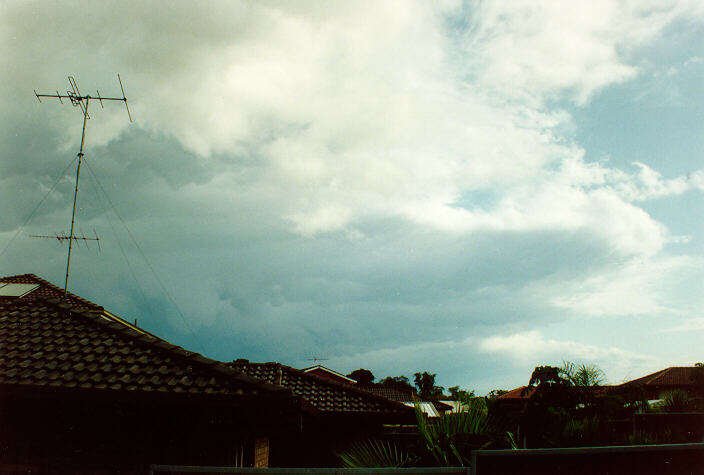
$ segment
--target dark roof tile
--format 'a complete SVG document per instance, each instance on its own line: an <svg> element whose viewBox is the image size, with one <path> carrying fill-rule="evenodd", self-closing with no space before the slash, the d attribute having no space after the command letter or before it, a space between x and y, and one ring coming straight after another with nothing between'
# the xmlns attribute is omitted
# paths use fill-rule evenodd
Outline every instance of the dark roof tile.
<svg viewBox="0 0 704 475"><path fill-rule="evenodd" d="M70 292L65 293L64 290L40 278L33 274L24 274L20 275L10 276L0 278L0 283L10 283L39 284L39 288L22 297L21 300L30 300L52 298L57 299L68 304L71 307L84 310L95 311L103 310L103 307L80 297Z"/></svg>
<svg viewBox="0 0 704 475"><path fill-rule="evenodd" d="M41 296L0 299L0 383L22 387L43 386L89 389L110 389L147 392L164 391L192 392L198 394L234 395L239 394L260 394L264 391L272 391L285 396L287 391L260 383L220 364L116 322ZM14 281L22 280L15 276Z"/></svg>
<svg viewBox="0 0 704 475"><path fill-rule="evenodd" d="M675 387L690 386L695 384L695 377L696 371L704 371L704 369L700 369L696 367L669 367L648 375L623 383L623 385L629 385L638 384L647 387Z"/></svg>
<svg viewBox="0 0 704 475"><path fill-rule="evenodd" d="M249 376L290 389L295 394L300 396L315 408L323 412L340 413L369 413L407 415L412 409L393 401L364 392L349 384L341 383L277 363L252 363L241 360L237 360L227 365Z"/></svg>

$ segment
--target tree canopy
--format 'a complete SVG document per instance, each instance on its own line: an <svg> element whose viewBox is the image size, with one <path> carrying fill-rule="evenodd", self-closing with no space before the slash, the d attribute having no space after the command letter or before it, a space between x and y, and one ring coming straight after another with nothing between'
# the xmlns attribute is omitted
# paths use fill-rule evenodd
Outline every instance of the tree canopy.
<svg viewBox="0 0 704 475"><path fill-rule="evenodd" d="M392 387L403 390L408 390L415 393L415 388L410 384L408 378L405 376L399 376L393 377L389 376L381 380L381 384L387 386Z"/></svg>
<svg viewBox="0 0 704 475"><path fill-rule="evenodd" d="M354 371L346 376L355 380L358 384L363 385L367 385L372 384L375 378L372 372L366 369L361 368Z"/></svg>
<svg viewBox="0 0 704 475"><path fill-rule="evenodd" d="M436 374L432 374L427 372L418 372L414 374L414 382L420 396L426 398L432 398L442 396L444 388L440 386L435 386L435 380Z"/></svg>

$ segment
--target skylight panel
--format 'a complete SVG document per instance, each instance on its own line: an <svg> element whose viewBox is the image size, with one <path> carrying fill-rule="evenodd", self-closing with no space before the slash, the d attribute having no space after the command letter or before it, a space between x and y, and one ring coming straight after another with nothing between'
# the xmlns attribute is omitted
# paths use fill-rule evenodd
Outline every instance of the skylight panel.
<svg viewBox="0 0 704 475"><path fill-rule="evenodd" d="M0 283L0 297L22 297L30 293L38 288L39 284L8 283L7 283Z"/></svg>

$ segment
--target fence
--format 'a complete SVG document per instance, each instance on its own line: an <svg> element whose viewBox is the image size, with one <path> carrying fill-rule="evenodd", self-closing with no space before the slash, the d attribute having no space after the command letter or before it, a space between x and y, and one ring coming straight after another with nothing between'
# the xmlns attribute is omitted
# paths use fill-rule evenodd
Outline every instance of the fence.
<svg viewBox="0 0 704 475"><path fill-rule="evenodd" d="M548 449L496 450L480 450L472 453L471 475L545 474L596 475L606 474L633 475L695 475L704 473L704 443L693 443L689 444L676 444Z"/></svg>
<svg viewBox="0 0 704 475"><path fill-rule="evenodd" d="M433 467L421 468L374 468L352 469L330 468L270 468L266 469L258 468L210 467L179 466L165 465L150 465L149 475L181 475L204 474L208 475L223 474L231 474L292 475L360 475L364 474L375 475L470 475L469 468L437 468Z"/></svg>
<svg viewBox="0 0 704 475"><path fill-rule="evenodd" d="M198 474L213 475L217 474L304 475L488 475L538 474L603 475L609 474L632 475L700 475L704 473L704 443L681 444L545 449L499 450L480 450L472 453L471 468L375 468L353 469L329 468L267 468L202 467L163 465L150 465L148 475L194 475Z"/></svg>

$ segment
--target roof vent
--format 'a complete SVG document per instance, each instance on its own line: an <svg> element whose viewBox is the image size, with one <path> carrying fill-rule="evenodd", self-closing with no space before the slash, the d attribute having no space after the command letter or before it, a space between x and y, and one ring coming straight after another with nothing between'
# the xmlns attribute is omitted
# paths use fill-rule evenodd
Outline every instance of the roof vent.
<svg viewBox="0 0 704 475"><path fill-rule="evenodd" d="M0 297L22 297L26 295L39 288L39 284L15 283L0 283Z"/></svg>

